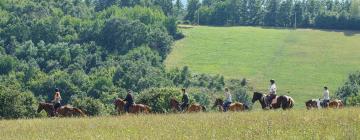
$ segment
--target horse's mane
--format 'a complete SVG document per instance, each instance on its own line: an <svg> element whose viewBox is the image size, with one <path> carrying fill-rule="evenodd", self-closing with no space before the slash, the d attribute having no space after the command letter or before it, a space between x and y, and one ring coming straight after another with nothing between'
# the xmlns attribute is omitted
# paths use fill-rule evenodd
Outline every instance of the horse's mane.
<svg viewBox="0 0 360 140"><path fill-rule="evenodd" d="M44 106L53 106L54 104L53 103L43 102L38 103Z"/></svg>
<svg viewBox="0 0 360 140"><path fill-rule="evenodd" d="M260 95L264 96L265 94L261 92L257 91L255 91L254 94Z"/></svg>
<svg viewBox="0 0 360 140"><path fill-rule="evenodd" d="M72 105L67 104L62 107L74 108Z"/></svg>
<svg viewBox="0 0 360 140"><path fill-rule="evenodd" d="M174 98L172 98L171 97L170 102L173 102L177 104L179 104L181 103Z"/></svg>

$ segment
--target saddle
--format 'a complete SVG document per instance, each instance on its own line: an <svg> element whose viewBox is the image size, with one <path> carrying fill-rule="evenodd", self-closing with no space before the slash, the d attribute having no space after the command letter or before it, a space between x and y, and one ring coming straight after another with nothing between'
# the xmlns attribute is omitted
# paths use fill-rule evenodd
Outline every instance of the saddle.
<svg viewBox="0 0 360 140"><path fill-rule="evenodd" d="M276 95L275 98L272 99L270 103L269 104L268 98L270 98L270 95L266 95L266 104L268 105L272 105L277 103L277 100L279 96Z"/></svg>

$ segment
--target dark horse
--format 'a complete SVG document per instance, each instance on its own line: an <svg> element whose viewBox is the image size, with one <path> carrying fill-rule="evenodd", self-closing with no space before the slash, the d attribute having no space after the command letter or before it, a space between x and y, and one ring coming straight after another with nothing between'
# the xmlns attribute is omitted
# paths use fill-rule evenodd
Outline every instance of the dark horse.
<svg viewBox="0 0 360 140"><path fill-rule="evenodd" d="M233 111L244 111L249 109L249 107L245 104L238 102L234 102L236 103L231 103L228 108L228 110ZM219 107L219 111L223 112L224 111L223 104L223 100L219 98L218 97L215 101L213 108L218 107Z"/></svg>
<svg viewBox="0 0 360 140"><path fill-rule="evenodd" d="M276 99L276 103L272 104L272 107L269 109L277 109L281 107L283 110L290 109L293 107L295 102L294 101L291 97L283 95L282 96L278 96ZM265 94L258 92L254 92L252 100L253 104L254 103L258 100L260 103L263 109L266 109L267 105L266 102L267 96Z"/></svg>
<svg viewBox="0 0 360 140"><path fill-rule="evenodd" d="M63 117L80 116L86 116L80 109L73 107L72 107L68 105L60 107L57 112L59 113L55 115L54 106L52 103L39 103L39 105L37 111L39 113L43 110L45 110L47 112L47 116L51 117L58 116Z"/></svg>
<svg viewBox="0 0 360 140"><path fill-rule="evenodd" d="M130 106L129 111L131 113L136 113L134 114L140 113L144 113L146 114L151 112L151 110L149 106L141 104L134 104ZM116 98L114 102L115 108L118 112L119 114L126 109L124 109L126 103L127 102L119 98Z"/></svg>
<svg viewBox="0 0 360 140"><path fill-rule="evenodd" d="M196 104L193 104L189 106L186 107L185 111L191 113L191 112L195 112L206 111L206 110L205 106L203 106L199 104L195 103ZM171 100L170 98L170 106L173 111L179 111L179 112L181 111L180 104L176 99L172 98Z"/></svg>

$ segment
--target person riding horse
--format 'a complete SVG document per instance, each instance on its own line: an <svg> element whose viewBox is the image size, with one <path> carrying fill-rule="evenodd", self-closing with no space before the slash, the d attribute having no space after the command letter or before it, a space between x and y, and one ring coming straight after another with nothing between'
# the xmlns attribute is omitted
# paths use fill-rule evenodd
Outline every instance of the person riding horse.
<svg viewBox="0 0 360 140"><path fill-rule="evenodd" d="M183 88L181 89L183 94L182 99L182 104L180 106L182 111L186 110L186 109L189 105L189 100L188 93L187 93L185 88Z"/></svg>
<svg viewBox="0 0 360 140"><path fill-rule="evenodd" d="M129 113L129 109L134 103L132 92L131 90L128 90L127 96L126 96L124 101L126 101L125 107L124 107L126 112Z"/></svg>
<svg viewBox="0 0 360 140"><path fill-rule="evenodd" d="M58 112L58 110L61 106L61 102L62 98L61 97L60 91L57 87L55 90L54 100L53 98L52 102L54 103L54 114L57 114Z"/></svg>
<svg viewBox="0 0 360 140"><path fill-rule="evenodd" d="M225 88L225 94L224 92L225 98L225 103L223 105L223 109L225 113L232 102L232 98L231 93L230 93L228 88Z"/></svg>
<svg viewBox="0 0 360 140"><path fill-rule="evenodd" d="M276 98L276 92L277 88L276 87L275 80L273 79L270 80L270 84L269 93L267 99L267 103L266 103L269 108L273 107L272 106L271 104L273 99Z"/></svg>
<svg viewBox="0 0 360 140"><path fill-rule="evenodd" d="M327 86L325 86L324 89L323 96L323 100L322 105L324 108L328 107L328 104L330 101L329 91Z"/></svg>

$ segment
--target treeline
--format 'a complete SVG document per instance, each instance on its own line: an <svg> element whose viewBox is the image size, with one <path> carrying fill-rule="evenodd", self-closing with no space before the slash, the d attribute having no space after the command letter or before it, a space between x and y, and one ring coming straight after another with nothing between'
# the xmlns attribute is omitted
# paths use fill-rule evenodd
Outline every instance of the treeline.
<svg viewBox="0 0 360 140"><path fill-rule="evenodd" d="M357 0L202 0L200 4L199 0L188 0L187 11L184 19L195 24L220 26L227 25L231 26L234 25L261 26L284 27L319 28L330 29L339 29L360 30L360 2Z"/></svg>
<svg viewBox="0 0 360 140"><path fill-rule="evenodd" d="M115 98L125 98L126 90L130 89L135 92L136 102L149 103L156 112L168 112L168 107L162 95L169 97L169 95L180 96L179 88L184 87L192 89L196 94L191 94L192 101L204 103L210 106L210 101L219 94L224 87L226 82L222 76L217 75L213 76L204 74L193 75L187 67L170 70L166 70L163 62L170 51L173 41L184 36L177 29L175 18L170 17L165 4L172 1L129 1L103 0L50 0L46 1L38 0L1 0L0 6L0 118L36 117L42 114L36 114L37 102L47 102L53 99L55 87L61 90L63 104L70 104L83 110L89 115L107 115L115 113L113 103ZM233 84L232 88L239 94L238 100L248 101L244 84L240 86Z"/></svg>

